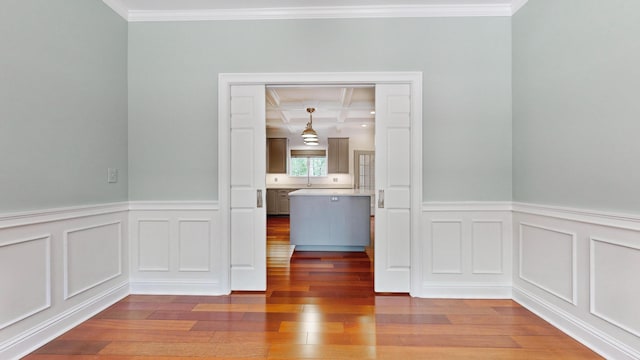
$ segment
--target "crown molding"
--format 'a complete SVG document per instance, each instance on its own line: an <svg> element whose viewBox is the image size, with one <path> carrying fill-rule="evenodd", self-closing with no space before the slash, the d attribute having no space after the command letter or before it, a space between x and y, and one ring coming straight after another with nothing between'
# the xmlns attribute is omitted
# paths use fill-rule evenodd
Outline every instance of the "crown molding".
<svg viewBox="0 0 640 360"><path fill-rule="evenodd" d="M176 21L208 21L231 20L267 20L290 19L338 19L361 18L413 18L436 17L509 17L524 5L527 0L515 0L510 4L465 4L443 5L381 5L359 6L309 7L255 8L249 9L197 9L175 10L140 10L128 9L123 0L102 0L110 7L129 22Z"/></svg>

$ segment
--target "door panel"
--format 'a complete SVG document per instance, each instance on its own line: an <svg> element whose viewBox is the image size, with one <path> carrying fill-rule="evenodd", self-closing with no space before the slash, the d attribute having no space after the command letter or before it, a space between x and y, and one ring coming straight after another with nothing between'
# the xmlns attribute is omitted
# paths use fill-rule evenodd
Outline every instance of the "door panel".
<svg viewBox="0 0 640 360"><path fill-rule="evenodd" d="M230 216L231 264L231 290L250 290L259 291L266 290L266 218L265 185L266 161L264 152L266 147L265 112L265 87L261 85L239 85L231 87L230 151L231 149L230 200L231 205Z"/></svg>
<svg viewBox="0 0 640 360"><path fill-rule="evenodd" d="M374 286L376 292L409 292L410 288L411 200L410 196L411 176L411 144L410 119L411 103L409 85L386 85L377 84L376 89L376 130L375 141L376 145L375 160L377 165L375 171L377 206L375 214L375 273Z"/></svg>

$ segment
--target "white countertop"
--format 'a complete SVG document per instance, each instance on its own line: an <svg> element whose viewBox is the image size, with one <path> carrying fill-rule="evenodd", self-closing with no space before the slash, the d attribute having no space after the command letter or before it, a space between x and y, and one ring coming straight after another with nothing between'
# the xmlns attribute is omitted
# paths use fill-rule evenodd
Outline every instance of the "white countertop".
<svg viewBox="0 0 640 360"><path fill-rule="evenodd" d="M289 196L346 196L373 196L373 191L369 190L351 189L301 189L289 193Z"/></svg>
<svg viewBox="0 0 640 360"><path fill-rule="evenodd" d="M314 184L310 187L307 187L306 184L267 184L266 187L268 189L352 189L352 185L348 184Z"/></svg>

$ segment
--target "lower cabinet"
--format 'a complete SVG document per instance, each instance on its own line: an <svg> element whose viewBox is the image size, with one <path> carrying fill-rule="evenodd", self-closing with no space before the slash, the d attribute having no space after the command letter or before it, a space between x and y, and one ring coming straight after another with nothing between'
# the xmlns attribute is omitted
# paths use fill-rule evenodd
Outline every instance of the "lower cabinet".
<svg viewBox="0 0 640 360"><path fill-rule="evenodd" d="M267 189L266 192L267 196L266 197L266 201L267 207L266 209L267 215L277 215L277 200L278 190L271 189Z"/></svg>
<svg viewBox="0 0 640 360"><path fill-rule="evenodd" d="M267 189L267 215L289 215L289 193L296 189Z"/></svg>

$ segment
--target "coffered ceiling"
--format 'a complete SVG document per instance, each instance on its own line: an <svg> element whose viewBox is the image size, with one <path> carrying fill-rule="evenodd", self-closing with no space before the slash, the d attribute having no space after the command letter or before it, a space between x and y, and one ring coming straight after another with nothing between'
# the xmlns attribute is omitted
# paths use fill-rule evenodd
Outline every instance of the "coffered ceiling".
<svg viewBox="0 0 640 360"><path fill-rule="evenodd" d="M206 20L286 19L337 18L424 17L487 16L510 16L525 4L528 0L240 0L102 0L110 7L128 21L181 21Z"/></svg>
<svg viewBox="0 0 640 360"><path fill-rule="evenodd" d="M324 133L341 134L347 135L365 128L370 128L374 127L375 91L373 86L271 86L266 89L266 123L268 131L278 131L292 135L301 133L310 117L306 109L310 107L316 109L313 113L313 128Z"/></svg>

